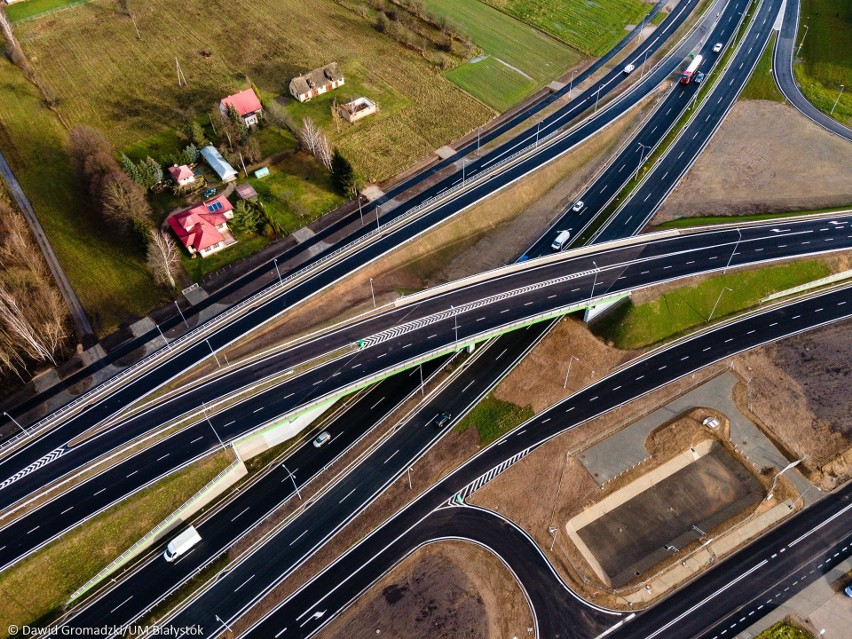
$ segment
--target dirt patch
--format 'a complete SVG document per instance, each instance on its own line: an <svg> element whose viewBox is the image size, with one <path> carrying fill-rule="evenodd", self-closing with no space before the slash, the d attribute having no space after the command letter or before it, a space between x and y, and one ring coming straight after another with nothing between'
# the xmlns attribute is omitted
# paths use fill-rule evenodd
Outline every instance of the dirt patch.
<svg viewBox="0 0 852 639"><path fill-rule="evenodd" d="M475 638L525 636L527 628L533 625L529 607L514 577L494 555L472 544L460 542L443 542L428 545L411 555L373 586L349 609L318 635L322 639L345 637L349 639L364 639L377 637L414 637L425 639Z"/></svg>
<svg viewBox="0 0 852 639"><path fill-rule="evenodd" d="M496 398L519 405L532 405L534 411L539 412L572 393L598 380L620 365L636 356L637 351L622 351L608 346L589 331L578 314L565 317L497 387L493 393ZM570 375L568 370L569 360L571 364Z"/></svg>
<svg viewBox="0 0 852 639"><path fill-rule="evenodd" d="M850 415L849 387L852 380L852 321L847 320L768 345L737 357L737 371L750 378L751 410L748 409L747 388L740 388L734 397L740 409L774 439L777 446L791 458L804 458L801 468L811 481L826 489L834 488L852 475L852 421Z"/></svg>
<svg viewBox="0 0 852 639"><path fill-rule="evenodd" d="M709 215L735 215L825 208L852 203L852 146L846 141L823 130L789 106L771 101L738 101L709 145L651 222L655 225L675 218Z"/></svg>

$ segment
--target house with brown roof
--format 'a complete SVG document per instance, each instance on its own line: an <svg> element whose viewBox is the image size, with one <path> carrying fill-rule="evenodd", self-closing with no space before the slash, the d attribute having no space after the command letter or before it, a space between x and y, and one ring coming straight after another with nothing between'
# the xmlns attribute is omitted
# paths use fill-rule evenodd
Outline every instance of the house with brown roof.
<svg viewBox="0 0 852 639"><path fill-rule="evenodd" d="M333 62L325 66L292 79L289 85L289 91L299 102L305 102L317 96L337 88L344 84L344 76L337 62Z"/></svg>

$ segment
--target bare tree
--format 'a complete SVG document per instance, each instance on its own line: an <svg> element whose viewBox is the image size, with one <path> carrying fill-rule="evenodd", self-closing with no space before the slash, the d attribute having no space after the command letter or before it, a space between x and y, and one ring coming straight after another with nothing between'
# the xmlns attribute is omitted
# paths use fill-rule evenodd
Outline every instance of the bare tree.
<svg viewBox="0 0 852 639"><path fill-rule="evenodd" d="M134 181L124 172L119 171L107 175L104 179L102 195L102 203L104 215L109 219L124 226L128 226L135 220L143 224L149 224L151 210L144 191L141 186Z"/></svg>
<svg viewBox="0 0 852 639"><path fill-rule="evenodd" d="M315 157L324 165L327 170L331 169L332 152L331 145L325 133L318 127L315 124L311 118L305 118L299 131L298 136L303 149L307 152Z"/></svg>
<svg viewBox="0 0 852 639"><path fill-rule="evenodd" d="M318 142L317 150L315 154L318 160L322 163L326 170L330 171L332 167L333 151L330 143L327 137L324 133L321 133Z"/></svg>
<svg viewBox="0 0 852 639"><path fill-rule="evenodd" d="M25 314L15 294L4 284L0 282L0 322L4 327L15 339L16 344L32 359L40 361L49 361L55 364L53 353L46 346L34 325Z"/></svg>
<svg viewBox="0 0 852 639"><path fill-rule="evenodd" d="M152 229L150 233L150 239L147 252L147 264L157 282L163 284L167 284L173 289L177 287L175 277L180 264L180 254L175 242L166 233Z"/></svg>

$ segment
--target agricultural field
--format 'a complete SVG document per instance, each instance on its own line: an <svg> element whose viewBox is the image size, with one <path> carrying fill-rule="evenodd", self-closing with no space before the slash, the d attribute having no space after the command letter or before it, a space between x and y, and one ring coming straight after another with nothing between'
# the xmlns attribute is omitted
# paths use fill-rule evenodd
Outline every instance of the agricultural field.
<svg viewBox="0 0 852 639"><path fill-rule="evenodd" d="M818 108L829 114L840 92L840 85L844 85L845 89L833 113L836 119L846 124L852 124L852 47L852 3L833 0L802 0L799 33L799 43L804 36L804 43L799 54L799 63L794 66L796 79L804 95ZM805 24L808 28L805 35Z"/></svg>
<svg viewBox="0 0 852 639"><path fill-rule="evenodd" d="M45 106L35 87L4 57L0 56L0 82L4 97L0 102L0 147L29 197L52 246L95 329L101 334L114 330L120 323L138 318L157 305L168 301L163 289L155 285L145 266L144 250L139 243L110 233L87 206L66 151L67 133L55 116Z"/></svg>
<svg viewBox="0 0 852 639"><path fill-rule="evenodd" d="M445 74L448 78L471 94L499 111L504 110L561 75L580 60L581 56L569 47L537 30L477 0L423 0L430 13L445 18L455 28L463 33L489 57L482 59L476 58Z"/></svg>
<svg viewBox="0 0 852 639"><path fill-rule="evenodd" d="M189 119L200 118L222 97L254 83L264 97L285 95L290 78L307 70L335 60L343 66L349 88L337 92L342 100L353 90L363 89L372 98L374 87L381 107L394 117L377 117L332 135L333 140L352 160L358 172L367 180L384 180L448 141L482 124L494 114L486 107L458 89L421 56L376 31L369 20L329 0L256 0L250 3L236 3L225 0L189 0L178 5L165 0L129 1L140 34L115 0L94 0L69 10L18 24L15 31L49 93L55 96L60 113L68 122L87 124L105 130L118 148L125 148L176 128ZM188 81L186 88L177 86L176 59Z"/></svg>
<svg viewBox="0 0 852 639"><path fill-rule="evenodd" d="M640 0L597 0L593 2L586 0L481 0L503 12L552 35L585 55L600 57L625 36L625 26L632 24L638 24L654 5Z"/></svg>

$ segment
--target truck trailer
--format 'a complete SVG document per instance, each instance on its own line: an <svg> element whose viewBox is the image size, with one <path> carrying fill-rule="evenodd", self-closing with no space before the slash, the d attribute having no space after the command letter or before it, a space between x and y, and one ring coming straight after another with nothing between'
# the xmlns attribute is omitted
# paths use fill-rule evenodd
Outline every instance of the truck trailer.
<svg viewBox="0 0 852 639"><path fill-rule="evenodd" d="M692 80L701 63L703 59L702 55L696 55L683 73L680 80L680 84L689 84Z"/></svg>

